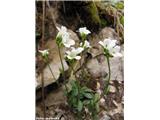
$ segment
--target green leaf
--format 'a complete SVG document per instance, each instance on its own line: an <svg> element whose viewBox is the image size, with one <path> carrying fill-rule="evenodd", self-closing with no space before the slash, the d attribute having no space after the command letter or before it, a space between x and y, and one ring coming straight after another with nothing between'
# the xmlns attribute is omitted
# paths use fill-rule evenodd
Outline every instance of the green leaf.
<svg viewBox="0 0 160 120"><path fill-rule="evenodd" d="M83 104L79 99L78 104L78 110L79 112L82 111L83 107Z"/></svg>
<svg viewBox="0 0 160 120"><path fill-rule="evenodd" d="M110 89L110 87L106 86L104 91L105 95L108 94L108 93Z"/></svg>
<svg viewBox="0 0 160 120"><path fill-rule="evenodd" d="M72 94L73 96L77 96L78 94L78 88L77 87L73 87L72 90Z"/></svg>
<svg viewBox="0 0 160 120"><path fill-rule="evenodd" d="M79 93L79 99L83 99L84 97L83 93Z"/></svg>
<svg viewBox="0 0 160 120"><path fill-rule="evenodd" d="M97 104L96 103L95 108L98 113L100 109L99 108L99 104Z"/></svg>
<svg viewBox="0 0 160 120"><path fill-rule="evenodd" d="M84 96L89 99L93 98L92 94L90 93L84 93Z"/></svg>
<svg viewBox="0 0 160 120"><path fill-rule="evenodd" d="M124 26L124 17L123 15L120 19L120 23Z"/></svg>
<svg viewBox="0 0 160 120"><path fill-rule="evenodd" d="M77 104L77 99L74 97L73 96L71 100L73 101L71 101L72 103L70 104L74 105L72 106L76 108Z"/></svg>
<svg viewBox="0 0 160 120"><path fill-rule="evenodd" d="M84 99L83 104L86 105L90 104L90 100L85 100Z"/></svg>
<svg viewBox="0 0 160 120"><path fill-rule="evenodd" d="M92 92L94 91L86 87L82 87L81 90L85 92Z"/></svg>
<svg viewBox="0 0 160 120"><path fill-rule="evenodd" d="M122 2L118 2L115 7L118 9L124 9L124 3Z"/></svg>
<svg viewBox="0 0 160 120"><path fill-rule="evenodd" d="M40 33L36 32L36 37L41 35L40 34Z"/></svg>
<svg viewBox="0 0 160 120"><path fill-rule="evenodd" d="M100 96L97 92L94 96L94 102L98 102L98 101L100 97Z"/></svg>

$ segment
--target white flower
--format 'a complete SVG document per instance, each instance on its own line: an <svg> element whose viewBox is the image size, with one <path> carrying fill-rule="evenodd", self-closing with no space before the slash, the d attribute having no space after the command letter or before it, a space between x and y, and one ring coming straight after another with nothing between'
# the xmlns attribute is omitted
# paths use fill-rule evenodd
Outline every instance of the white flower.
<svg viewBox="0 0 160 120"><path fill-rule="evenodd" d="M108 53L115 57L121 57L122 55L120 52L120 46L116 45L116 41L118 40L105 39L102 43L102 41L99 41L99 43L102 47L103 45L103 48L108 50L110 52Z"/></svg>
<svg viewBox="0 0 160 120"><path fill-rule="evenodd" d="M47 56L49 54L49 50L47 49L45 50L38 50L42 55L43 56Z"/></svg>
<svg viewBox="0 0 160 120"><path fill-rule="evenodd" d="M66 35L62 37L62 42L64 46L68 48L73 45L75 45L75 41L71 39L70 40L69 34L67 35L66 33Z"/></svg>
<svg viewBox="0 0 160 120"><path fill-rule="evenodd" d="M86 39L83 46L82 45L83 43L81 41L80 46L81 46L85 48L91 48L90 44Z"/></svg>
<svg viewBox="0 0 160 120"><path fill-rule="evenodd" d="M62 43L64 46L69 48L71 46L75 44L75 41L71 39L70 40L70 35L67 31L67 28L63 26L60 27L62 28L57 27L58 31L59 31L57 35L57 37L62 37Z"/></svg>
<svg viewBox="0 0 160 120"><path fill-rule="evenodd" d="M78 32L80 32L80 34L84 34L87 35L91 33L89 30L88 31L86 27L81 27L83 28L79 28Z"/></svg>
<svg viewBox="0 0 160 120"><path fill-rule="evenodd" d="M82 57L77 55L79 54L85 49L81 47L77 48L71 47L71 51L66 51L66 55L67 53L66 57L71 60L74 59L78 60L81 59L81 58Z"/></svg>
<svg viewBox="0 0 160 120"><path fill-rule="evenodd" d="M65 26L61 26L61 28L57 27L56 27L58 30L59 31L57 35L58 37L61 36L63 37L64 36L69 33L67 33L67 28Z"/></svg>

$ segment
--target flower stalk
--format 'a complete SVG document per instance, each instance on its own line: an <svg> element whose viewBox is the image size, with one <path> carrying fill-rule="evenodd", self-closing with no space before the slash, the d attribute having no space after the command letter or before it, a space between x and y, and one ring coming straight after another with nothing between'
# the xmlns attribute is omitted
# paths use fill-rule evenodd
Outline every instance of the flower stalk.
<svg viewBox="0 0 160 120"><path fill-rule="evenodd" d="M49 55L48 49L44 50L39 50L39 51L41 54L43 58L49 69L54 79L56 80L56 79L50 66L49 61L48 55ZM57 83L58 85L58 81L56 81Z"/></svg>
<svg viewBox="0 0 160 120"><path fill-rule="evenodd" d="M83 28L79 28L78 32L80 33L81 38L82 42L80 44L81 47L84 48L84 52L83 51L80 55L82 58L83 54L84 53L85 53L85 49L88 48L90 48L91 47L89 43L86 39L88 34L92 33L85 27L81 27ZM84 78L84 68L82 68L82 78ZM79 61L80 66L82 66L82 60Z"/></svg>
<svg viewBox="0 0 160 120"><path fill-rule="evenodd" d="M59 56L62 68L62 74L64 82L64 85L67 92L68 92L67 86L66 85L66 81L65 74L64 65L62 59L60 47L59 43L58 46L58 48Z"/></svg>
<svg viewBox="0 0 160 120"><path fill-rule="evenodd" d="M111 74L110 63L109 56L106 56L107 60L108 69L109 71L107 81L106 81L104 93L107 94L109 89L109 85Z"/></svg>
<svg viewBox="0 0 160 120"><path fill-rule="evenodd" d="M50 66L50 64L47 64L48 67L54 79L56 80L56 79ZM57 81L56 81L57 83L59 82Z"/></svg>

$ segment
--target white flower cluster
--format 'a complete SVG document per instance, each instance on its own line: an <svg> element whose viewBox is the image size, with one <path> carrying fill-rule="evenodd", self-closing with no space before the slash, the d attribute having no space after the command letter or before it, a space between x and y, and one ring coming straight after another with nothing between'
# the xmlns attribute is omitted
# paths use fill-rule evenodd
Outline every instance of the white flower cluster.
<svg viewBox="0 0 160 120"><path fill-rule="evenodd" d="M89 42L86 40L85 39L84 44L82 43L80 43L80 47L76 48L73 47L74 44L75 46L75 41L70 38L70 33L67 32L67 28L65 26L61 26L61 28L57 27L58 31L59 31L57 35L57 39L59 37L63 40L61 41L64 46L68 48L70 48L70 50L66 51L66 58L70 60L74 60L73 59L77 60L81 59L81 55L80 57L79 55L84 49L89 48L91 47ZM79 28L78 33L79 31L82 36L82 34L85 35L89 35L87 34L92 33L85 27L81 28Z"/></svg>
<svg viewBox="0 0 160 120"><path fill-rule="evenodd" d="M86 27L81 27L83 28L79 28L78 32L82 35L82 34L87 35L91 33L89 30L88 31Z"/></svg>
<svg viewBox="0 0 160 120"><path fill-rule="evenodd" d="M120 46L116 45L117 40L111 40L110 38L108 39L104 39L104 41L99 41L99 44L105 49L103 50L109 52L107 53L114 57L122 57L122 54L120 52Z"/></svg>
<svg viewBox="0 0 160 120"><path fill-rule="evenodd" d="M81 56L79 55L84 49L91 48L90 43L86 40L86 36L91 33L86 27L79 28L78 32L79 32L81 36L85 36L85 39L80 43L80 47L76 48L72 46L75 45L75 41L70 38L70 33L67 32L67 28L65 26L61 26L61 28L57 27L58 31L59 31L57 35L56 39L59 38L61 39L61 44L62 44L67 48L68 48L70 49L66 51L66 55L65 55L67 59L72 60L74 59L77 60L81 59ZM113 57L120 57L123 55L120 52L120 46L116 45L117 40L112 40L109 38L105 39L103 40L105 41L99 41L99 44L103 47L105 52L107 51L107 54L112 56ZM39 52L43 55L41 56L45 56L49 54L48 50L39 50Z"/></svg>

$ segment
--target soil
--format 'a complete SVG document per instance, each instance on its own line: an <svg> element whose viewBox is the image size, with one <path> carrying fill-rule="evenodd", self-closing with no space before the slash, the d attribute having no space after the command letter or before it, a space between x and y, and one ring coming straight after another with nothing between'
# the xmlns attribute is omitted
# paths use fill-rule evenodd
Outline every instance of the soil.
<svg viewBox="0 0 160 120"><path fill-rule="evenodd" d="M50 91L49 92L46 96L45 100L46 106L46 117L49 118L64 117L64 120L75 120L75 117L73 113L69 107L66 102L66 98L63 91L63 87L61 87ZM104 114L105 114L110 117L110 120L122 120L124 119L123 112L123 105L124 107L123 100L123 91L124 83L116 80L112 80L110 84L116 88L116 90L113 94L113 92L109 92L106 98L105 99L105 104L104 106L100 106L101 109L99 114L100 118L104 116ZM42 117L43 115L43 106L41 100L41 99L36 102L36 117ZM86 119L84 120L88 120L90 119Z"/></svg>

